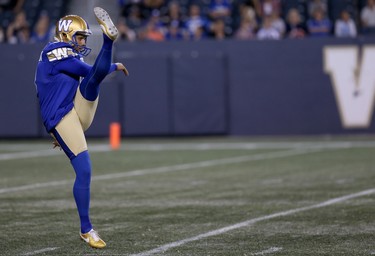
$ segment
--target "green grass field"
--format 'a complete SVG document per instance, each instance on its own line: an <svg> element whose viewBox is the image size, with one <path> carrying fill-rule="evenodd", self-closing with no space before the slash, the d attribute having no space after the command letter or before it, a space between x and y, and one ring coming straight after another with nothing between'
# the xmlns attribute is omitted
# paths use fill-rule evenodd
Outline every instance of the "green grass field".
<svg viewBox="0 0 375 256"><path fill-rule="evenodd" d="M123 139L121 150L110 151L106 140L88 140L93 166L91 217L93 224L107 244L104 250L91 249L79 239L79 220L72 194L74 171L61 151L51 149L51 141L0 141L0 255L204 255L286 255L290 256L313 255L375 255L375 138L369 137L309 138L192 138L170 139Z"/></svg>

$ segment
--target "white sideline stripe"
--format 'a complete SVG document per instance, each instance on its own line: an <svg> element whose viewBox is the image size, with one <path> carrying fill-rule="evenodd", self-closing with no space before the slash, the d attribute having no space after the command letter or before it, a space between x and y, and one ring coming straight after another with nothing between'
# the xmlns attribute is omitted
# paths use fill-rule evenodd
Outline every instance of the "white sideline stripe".
<svg viewBox="0 0 375 256"><path fill-rule="evenodd" d="M301 148L320 149L332 149L355 148L363 147L364 148L375 148L375 142L369 141L349 141L327 142L321 141L323 142L228 142L224 143L220 142L210 143L142 143L138 144L132 143L125 143L121 150L128 151L152 151L185 150L195 150L199 151L210 150L246 150L269 149L293 149ZM30 158L37 157L43 157L59 155L63 155L63 152L56 150L47 149L49 150L44 150L20 152L6 153L0 154L0 160L9 160ZM0 144L0 150L18 150L30 148L33 145L27 144ZM110 147L106 144L98 144L90 146L89 152L106 152L111 151Z"/></svg>
<svg viewBox="0 0 375 256"><path fill-rule="evenodd" d="M141 176L149 174L162 173L178 171L200 168L229 164L234 164L244 162L260 160L275 158L279 158L298 155L320 151L320 150L300 150L292 149L294 150L289 150L273 152L269 153L262 153L249 156L243 156L228 158L211 160L184 164L168 166L137 170L125 173L118 173L114 174L102 175L95 177L95 180L104 180L118 178L136 176Z"/></svg>
<svg viewBox="0 0 375 256"><path fill-rule="evenodd" d="M21 191L47 187L63 185L69 184L73 184L71 183L75 181L73 180L63 180L61 181L56 181L44 183L38 183L27 185L15 187L0 189L0 194L8 193L13 192L17 192Z"/></svg>
<svg viewBox="0 0 375 256"><path fill-rule="evenodd" d="M266 250L255 253L250 254L255 256L258 255L263 255L272 253L277 252L283 249L281 248L283 247L272 247Z"/></svg>
<svg viewBox="0 0 375 256"><path fill-rule="evenodd" d="M23 254L25 256L29 256L38 254L47 252L52 251L53 251L59 248L60 247L49 247L51 248L46 248L39 250L35 250L37 251L30 252Z"/></svg>
<svg viewBox="0 0 375 256"><path fill-rule="evenodd" d="M273 152L269 153L263 153L247 156L243 156L228 158L211 160L191 163L167 166L135 170L127 172L122 172L95 176L91 179L94 181L107 180L127 177L140 176L151 174L155 174L162 173L179 171L221 165L230 164L234 164L244 162L268 159L275 158L279 158L298 155L316 152L321 151L316 149L312 150L304 149L292 149L294 150L289 150ZM39 183L15 187L12 187L0 189L0 194L15 192L40 188L53 187L60 185L72 184L73 180L63 180L59 181L56 181L44 183Z"/></svg>
<svg viewBox="0 0 375 256"><path fill-rule="evenodd" d="M249 226L258 222L271 219L290 215L310 210L324 207L339 203L348 200L355 198L369 195L375 193L375 188L363 191L336 198L331 199L318 204L289 210L276 213L252 219L232 225L211 231L192 237L178 241L166 244L151 250L135 254L129 256L147 256L152 255L158 253L162 253L170 249L178 247L191 242L218 235L234 230Z"/></svg>
<svg viewBox="0 0 375 256"><path fill-rule="evenodd" d="M0 154L0 160L4 160L21 159L38 157L45 156L49 156L58 155L59 153L58 151L46 150L41 150L39 151L32 151L22 152L10 153Z"/></svg>
<svg viewBox="0 0 375 256"><path fill-rule="evenodd" d="M130 151L151 151L174 150L195 150L199 151L210 150L236 150L234 149L243 150L270 149L280 149L303 148L322 148L326 149L333 148L337 149L350 148L359 148L357 147L371 148L375 147L375 142L369 141L347 141L327 142L324 141L320 142L232 142L200 143L164 143L156 144L158 143L136 144L125 144L123 148Z"/></svg>
<svg viewBox="0 0 375 256"><path fill-rule="evenodd" d="M8 153L0 154L0 161L3 160L26 159L27 158L42 157L59 155L63 155L65 154L61 151L57 149L53 150L49 149L50 150L46 150L32 151L22 152ZM107 146L98 146L100 145L90 148L90 152L106 152L112 150Z"/></svg>

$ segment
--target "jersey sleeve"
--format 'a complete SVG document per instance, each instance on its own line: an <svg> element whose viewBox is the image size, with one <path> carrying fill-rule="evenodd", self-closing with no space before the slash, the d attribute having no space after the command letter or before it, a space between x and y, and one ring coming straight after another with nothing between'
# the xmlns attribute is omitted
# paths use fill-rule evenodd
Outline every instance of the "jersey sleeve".
<svg viewBox="0 0 375 256"><path fill-rule="evenodd" d="M63 61L60 61L55 67L56 71L84 77L88 74L92 66L85 63L75 58L70 58ZM113 72L117 69L117 65L113 63L112 63L108 72L108 74L112 73Z"/></svg>
<svg viewBox="0 0 375 256"><path fill-rule="evenodd" d="M58 72L68 73L68 74L77 76L84 77L88 74L92 66L91 66L76 58L70 57L72 58L67 58L58 62L55 66L55 70Z"/></svg>
<svg viewBox="0 0 375 256"><path fill-rule="evenodd" d="M90 65L82 61L78 58L76 53L74 52L72 48L64 46L65 47L57 47L47 51L45 59L49 62L53 64L53 69L52 73L65 73L69 75L82 77L86 77L90 71L93 66ZM108 71L108 75L113 72L118 68L116 64L112 63Z"/></svg>

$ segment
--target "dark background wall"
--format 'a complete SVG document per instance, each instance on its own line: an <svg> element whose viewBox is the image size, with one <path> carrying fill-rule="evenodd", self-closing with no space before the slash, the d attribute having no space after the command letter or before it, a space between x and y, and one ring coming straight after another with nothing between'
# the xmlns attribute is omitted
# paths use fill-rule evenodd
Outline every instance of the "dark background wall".
<svg viewBox="0 0 375 256"><path fill-rule="evenodd" d="M343 129L341 122L330 78L323 70L323 47L329 45L352 45L375 44L375 38L341 39L322 39L267 41L230 41L174 42L154 43L150 42L132 43L117 42L114 52L114 61L125 63L131 74L129 78L119 74L112 74L106 78L101 88L100 101L96 117L92 126L87 132L88 136L107 136L110 122L121 122L124 136L213 135L217 134L238 135L287 135L369 133L375 130L374 118L369 129ZM34 71L43 45L0 45L0 56L3 64L0 69L1 92L0 97L0 137L41 137L46 135L40 121L34 83Z"/></svg>

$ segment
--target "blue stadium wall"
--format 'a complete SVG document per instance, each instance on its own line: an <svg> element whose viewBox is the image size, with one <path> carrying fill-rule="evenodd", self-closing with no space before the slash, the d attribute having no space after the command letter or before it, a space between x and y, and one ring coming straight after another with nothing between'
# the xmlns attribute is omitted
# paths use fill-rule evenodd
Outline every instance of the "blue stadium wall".
<svg viewBox="0 0 375 256"><path fill-rule="evenodd" d="M171 42L159 43L145 42L133 43L117 42L113 61L125 63L131 74L128 78L116 73L106 78L101 88L100 102L94 123L87 132L88 136L107 136L109 124L113 122L121 122L123 136L173 136L196 135L289 135L372 133L375 129L375 122L373 116L367 128L345 128L342 123L331 80L328 74L324 72L323 53L324 46L356 46L360 49L365 45L375 45L375 38L339 39L322 39L267 41L233 41ZM0 47L1 62L0 75L1 90L0 97L0 138L17 137L43 137L47 135L41 124L34 83L34 71L43 45L2 45Z"/></svg>

